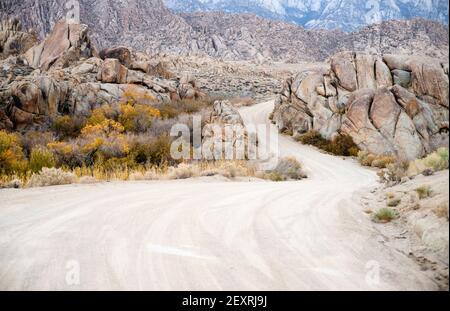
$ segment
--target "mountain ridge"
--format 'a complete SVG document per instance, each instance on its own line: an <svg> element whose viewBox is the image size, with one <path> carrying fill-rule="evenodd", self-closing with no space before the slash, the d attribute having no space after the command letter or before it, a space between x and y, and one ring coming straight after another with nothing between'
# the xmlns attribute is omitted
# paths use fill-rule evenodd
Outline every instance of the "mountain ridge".
<svg viewBox="0 0 450 311"><path fill-rule="evenodd" d="M167 6L174 11L183 13L220 11L231 13L252 13L267 18L291 22L309 29L335 29L339 28L345 31L354 31L360 28L371 24L394 19L401 19L422 18L437 21L448 25L448 2L443 0L385 0L375 1L343 0L339 1L333 0L249 0L245 1L239 0L164 0Z"/></svg>
<svg viewBox="0 0 450 311"><path fill-rule="evenodd" d="M364 27L356 32L348 33L338 30L310 30L287 22L270 20L253 14L230 14L221 12L189 13L175 14L166 7L162 0L152 0L143 2L134 0L99 0L94 2L87 0L80 0L80 14L81 22L88 25L91 30L93 42L101 49L121 45L125 45L151 54L162 53L171 53L181 55L205 55L226 60L283 61L291 62L312 61L322 61L340 50L350 50L369 51L375 53L391 53L416 54L441 58L448 57L448 29L439 23L420 19L401 21L389 21ZM58 20L67 16L66 0L57 0L50 2L40 2L25 0L19 3L14 0L2 0L1 4L0 19L17 15L25 29L34 28L43 38Z"/></svg>

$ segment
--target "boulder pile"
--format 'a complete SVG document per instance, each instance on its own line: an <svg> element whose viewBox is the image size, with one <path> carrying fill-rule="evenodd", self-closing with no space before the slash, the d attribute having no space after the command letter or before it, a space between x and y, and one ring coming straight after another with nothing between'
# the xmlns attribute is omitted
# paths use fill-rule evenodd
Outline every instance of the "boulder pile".
<svg viewBox="0 0 450 311"><path fill-rule="evenodd" d="M41 129L51 124L51 120L60 114L79 115L89 115L92 109L105 104L116 105L129 96L136 96L160 103L165 103L175 99L191 99L203 96L195 87L195 83L178 79L166 79L151 75L146 68L151 68L151 60L149 56L134 52L124 46L97 52L88 35L88 28L84 25L69 23L63 20L56 24L51 34L42 42L33 46L25 52L21 50L0 62L0 129L18 130Z"/></svg>
<svg viewBox="0 0 450 311"><path fill-rule="evenodd" d="M406 160L418 158L442 146L448 146L449 136L449 87L448 64L430 58L396 55L387 55L383 56L350 52L342 52L331 57L329 69L325 69L301 72L284 83L283 89L276 103L273 120L280 130L292 132L296 136L312 130L319 131L324 138L333 139L336 135L343 134L351 136L360 149L376 154L393 155Z"/></svg>

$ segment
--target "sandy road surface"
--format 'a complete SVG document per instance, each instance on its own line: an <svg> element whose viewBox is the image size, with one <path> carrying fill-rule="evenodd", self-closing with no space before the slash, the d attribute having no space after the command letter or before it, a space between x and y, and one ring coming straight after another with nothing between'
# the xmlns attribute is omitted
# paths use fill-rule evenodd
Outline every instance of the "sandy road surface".
<svg viewBox="0 0 450 311"><path fill-rule="evenodd" d="M0 290L288 290L394 290L435 289L433 282L421 274L416 266L405 256L390 250L377 241L378 233L373 230L369 221L358 205L358 193L376 184L376 175L351 161L322 154L311 148L299 144L286 137L280 137L279 145L282 155L293 155L302 160L311 176L307 181L281 183L259 182L236 182L193 180L181 181L109 183L90 185L76 185L24 190L0 190ZM246 121L265 122L274 104L269 102L241 109Z"/></svg>

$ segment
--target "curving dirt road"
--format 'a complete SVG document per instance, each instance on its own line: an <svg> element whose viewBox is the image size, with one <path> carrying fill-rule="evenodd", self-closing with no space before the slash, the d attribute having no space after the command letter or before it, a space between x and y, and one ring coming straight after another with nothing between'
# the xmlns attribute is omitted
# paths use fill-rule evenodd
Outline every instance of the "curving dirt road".
<svg viewBox="0 0 450 311"><path fill-rule="evenodd" d="M353 290L407 290L436 289L434 283L421 273L405 255L392 251L378 241L378 235L358 204L359 193L375 185L376 177L374 173L361 167L352 161L329 156L280 136L279 141L281 155L294 155L303 162L311 177L305 181L281 183L259 182L237 182L194 180L179 181L111 183L88 185L76 185L24 190L0 190L0 290ZM274 104L269 102L241 109L247 122L265 122Z"/></svg>

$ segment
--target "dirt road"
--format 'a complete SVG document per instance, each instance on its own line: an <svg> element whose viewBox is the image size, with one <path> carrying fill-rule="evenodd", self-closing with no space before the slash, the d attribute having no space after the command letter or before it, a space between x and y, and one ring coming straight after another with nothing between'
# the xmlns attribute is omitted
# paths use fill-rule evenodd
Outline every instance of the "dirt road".
<svg viewBox="0 0 450 311"><path fill-rule="evenodd" d="M379 242L378 235L359 205L359 194L376 184L375 173L361 167L353 161L325 155L312 148L300 145L289 138L279 136L280 154L296 156L303 162L311 177L305 181L280 183L264 182L229 182L217 180L199 180L110 183L87 185L76 185L19 190L0 190L0 290L353 290L408 290L435 289L433 282L425 277L405 255L392 251ZM270 102L241 109L246 121L265 122L274 104Z"/></svg>

